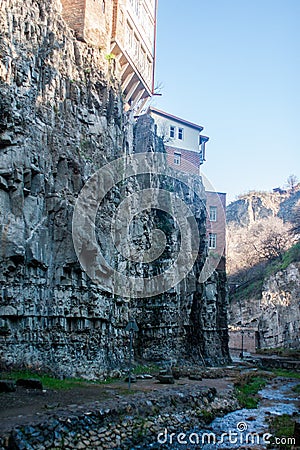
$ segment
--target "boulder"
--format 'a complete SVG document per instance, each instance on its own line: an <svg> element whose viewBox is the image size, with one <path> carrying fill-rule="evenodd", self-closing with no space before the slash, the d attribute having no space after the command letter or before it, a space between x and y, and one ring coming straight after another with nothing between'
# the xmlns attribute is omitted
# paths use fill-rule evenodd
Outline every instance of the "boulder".
<svg viewBox="0 0 300 450"><path fill-rule="evenodd" d="M173 375L165 374L163 375L158 375L157 378L160 383L165 384L174 384L175 382Z"/></svg>

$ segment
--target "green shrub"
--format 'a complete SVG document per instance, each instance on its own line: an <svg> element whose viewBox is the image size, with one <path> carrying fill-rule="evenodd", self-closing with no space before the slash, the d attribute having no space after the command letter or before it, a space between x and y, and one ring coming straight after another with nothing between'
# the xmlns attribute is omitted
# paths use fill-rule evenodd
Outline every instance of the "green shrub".
<svg viewBox="0 0 300 450"><path fill-rule="evenodd" d="M266 385L268 378L274 377L270 374L266 374L266 372L249 372L239 376L235 383L235 394L241 407L250 409L257 408L259 400L259 396L256 394Z"/></svg>

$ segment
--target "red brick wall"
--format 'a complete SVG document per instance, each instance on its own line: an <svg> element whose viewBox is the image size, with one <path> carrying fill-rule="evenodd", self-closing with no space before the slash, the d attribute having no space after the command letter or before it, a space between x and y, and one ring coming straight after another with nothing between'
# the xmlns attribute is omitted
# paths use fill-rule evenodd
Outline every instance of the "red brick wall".
<svg viewBox="0 0 300 450"><path fill-rule="evenodd" d="M244 331L243 340L243 348L245 352L249 352L254 353L256 350L256 334L255 330L246 330ZM229 331L229 349L233 352L239 352L241 351L242 343L242 335L240 330L236 330L238 331Z"/></svg>
<svg viewBox="0 0 300 450"><path fill-rule="evenodd" d="M173 147L166 147L167 157L168 163L172 168L188 173L199 174L200 164L200 154L196 152L191 151L177 148ZM174 153L181 153L181 165L174 164Z"/></svg>
<svg viewBox="0 0 300 450"><path fill-rule="evenodd" d="M113 40L116 36L117 24L119 8L119 0L113 0L113 12L112 29L112 38Z"/></svg>
<svg viewBox="0 0 300 450"><path fill-rule="evenodd" d="M85 14L86 0L61 0L62 6L62 14L64 19L67 23L69 27L75 31L78 39L84 40L84 32Z"/></svg>
<svg viewBox="0 0 300 450"><path fill-rule="evenodd" d="M76 33L77 38L93 45L98 46L103 50L105 54L109 53L113 19L113 0L92 0L62 0L63 17L71 29L73 29ZM103 4L106 6L103 12Z"/></svg>
<svg viewBox="0 0 300 450"><path fill-rule="evenodd" d="M215 233L217 236L217 244L216 249L211 249L211 251L215 253L219 256L225 256L226 232L226 193L219 193L211 191L206 191L206 199L207 221L207 238L209 237L209 233ZM209 216L210 210L210 206L217 206L217 221L210 221ZM221 270L224 270L224 259L219 262L222 264L217 267Z"/></svg>

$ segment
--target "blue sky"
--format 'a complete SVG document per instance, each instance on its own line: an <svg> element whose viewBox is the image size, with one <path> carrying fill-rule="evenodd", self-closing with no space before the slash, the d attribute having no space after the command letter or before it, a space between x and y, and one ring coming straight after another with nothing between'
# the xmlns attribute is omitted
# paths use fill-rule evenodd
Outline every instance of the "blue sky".
<svg viewBox="0 0 300 450"><path fill-rule="evenodd" d="M300 178L300 45L300 0L185 0L159 0L158 10L156 84L162 84L162 97L154 97L153 105L170 113L204 126L204 133L210 137L207 147L207 160L202 169L217 191L228 192L228 201L234 200L237 195L252 190L270 190L275 187L284 185L288 176L293 173Z"/></svg>

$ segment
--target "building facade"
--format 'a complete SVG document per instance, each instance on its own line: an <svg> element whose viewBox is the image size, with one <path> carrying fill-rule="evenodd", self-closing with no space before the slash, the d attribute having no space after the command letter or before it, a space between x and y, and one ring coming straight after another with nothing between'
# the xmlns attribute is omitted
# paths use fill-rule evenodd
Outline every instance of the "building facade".
<svg viewBox="0 0 300 450"><path fill-rule="evenodd" d="M225 270L225 260L226 238L226 193L217 192L213 191L206 191L206 204L207 220L206 227L207 231L208 247L212 255L219 261L218 266L218 270Z"/></svg>
<svg viewBox="0 0 300 450"><path fill-rule="evenodd" d="M175 169L194 174L200 175L200 166L205 162L206 150L205 146L209 139L208 137L201 134L204 127L177 117L155 108L150 107L148 111L154 120L157 128L157 133L164 141L167 154L168 164ZM208 247L211 255L218 263L217 265L219 270L225 270L225 253L226 231L226 220L225 216L226 206L226 194L213 191L206 191L207 237Z"/></svg>
<svg viewBox="0 0 300 450"><path fill-rule="evenodd" d="M168 164L175 169L196 174L199 174L200 166L205 162L205 146L209 138L201 134L203 127L150 106L148 112L154 120L157 128L157 134L163 139L168 157Z"/></svg>
<svg viewBox="0 0 300 450"><path fill-rule="evenodd" d="M120 80L124 97L124 103L133 107L140 102L142 106L153 93L156 25L157 0L61 0L63 17L71 29L75 31L77 39L99 48L114 65L116 73Z"/></svg>

